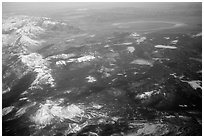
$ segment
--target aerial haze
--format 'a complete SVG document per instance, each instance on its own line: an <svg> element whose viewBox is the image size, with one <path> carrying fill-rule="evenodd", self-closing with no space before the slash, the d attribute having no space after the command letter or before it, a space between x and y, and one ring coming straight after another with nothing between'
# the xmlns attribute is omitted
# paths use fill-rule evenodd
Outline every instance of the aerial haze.
<svg viewBox="0 0 204 138"><path fill-rule="evenodd" d="M202 136L202 2L102 2L52 2L48 3L44 2L2 2L2 135L7 136Z"/></svg>

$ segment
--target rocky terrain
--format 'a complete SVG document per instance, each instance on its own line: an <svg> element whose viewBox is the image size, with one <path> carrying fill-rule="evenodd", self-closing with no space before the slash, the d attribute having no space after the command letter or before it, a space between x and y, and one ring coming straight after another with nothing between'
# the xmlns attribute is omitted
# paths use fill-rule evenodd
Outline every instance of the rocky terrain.
<svg viewBox="0 0 204 138"><path fill-rule="evenodd" d="M202 88L201 84L202 80L202 53L201 32L193 33L169 33L157 32L147 33L127 32L119 32L113 33L101 40L94 40L96 36L70 24L44 17L18 16L3 18L2 31L2 78L3 82L2 87L2 95L3 135L89 135L93 136L100 135L195 135L201 135L202 131Z"/></svg>

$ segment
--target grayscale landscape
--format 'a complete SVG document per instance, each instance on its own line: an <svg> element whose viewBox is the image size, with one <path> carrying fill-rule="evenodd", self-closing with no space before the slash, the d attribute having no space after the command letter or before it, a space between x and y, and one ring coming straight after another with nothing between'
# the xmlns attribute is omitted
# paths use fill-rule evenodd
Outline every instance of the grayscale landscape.
<svg viewBox="0 0 204 138"><path fill-rule="evenodd" d="M183 3L161 3L155 2L137 3L51 3L4 3L2 5L2 135L7 136L193 136L202 136L202 3Z"/></svg>

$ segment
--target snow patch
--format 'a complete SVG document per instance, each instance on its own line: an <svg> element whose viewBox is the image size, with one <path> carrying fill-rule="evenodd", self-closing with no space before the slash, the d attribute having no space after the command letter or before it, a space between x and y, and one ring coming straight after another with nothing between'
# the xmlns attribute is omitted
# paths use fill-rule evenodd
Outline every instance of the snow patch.
<svg viewBox="0 0 204 138"><path fill-rule="evenodd" d="M64 42L70 42L76 40L74 39L68 39Z"/></svg>
<svg viewBox="0 0 204 138"><path fill-rule="evenodd" d="M81 62L85 62L90 61L96 58L97 57L95 57L91 55L85 55L85 56L77 58L73 58L66 61L65 60L66 63L79 62L80 63ZM64 64L64 63L63 62L63 64Z"/></svg>
<svg viewBox="0 0 204 138"><path fill-rule="evenodd" d="M179 105L179 107L189 107L186 105Z"/></svg>
<svg viewBox="0 0 204 138"><path fill-rule="evenodd" d="M152 67L153 65L153 63L151 61L143 59L137 59L133 61L129 64L134 64L143 65L147 65Z"/></svg>
<svg viewBox="0 0 204 138"><path fill-rule="evenodd" d="M171 73L170 75L174 77L174 78L178 78L178 76L176 76L176 73Z"/></svg>
<svg viewBox="0 0 204 138"><path fill-rule="evenodd" d="M137 44L139 44L145 41L146 39L146 37L141 37L136 40Z"/></svg>
<svg viewBox="0 0 204 138"><path fill-rule="evenodd" d="M88 36L92 38L95 37L95 34Z"/></svg>
<svg viewBox="0 0 204 138"><path fill-rule="evenodd" d="M194 35L192 35L192 38L198 37L202 36L202 32L199 33Z"/></svg>
<svg viewBox="0 0 204 138"><path fill-rule="evenodd" d="M132 45L134 43L130 42L124 42L126 43L114 44L115 45Z"/></svg>
<svg viewBox="0 0 204 138"><path fill-rule="evenodd" d="M159 48L168 49L176 49L178 48L174 46L170 46L160 45L156 45L155 48Z"/></svg>
<svg viewBox="0 0 204 138"><path fill-rule="evenodd" d="M110 47L108 44L103 47L106 48Z"/></svg>
<svg viewBox="0 0 204 138"><path fill-rule="evenodd" d="M202 81L198 80L188 81L182 80L180 81L185 82L189 84L192 88L196 90L196 89L200 88L201 90L202 88L201 84L202 86Z"/></svg>
<svg viewBox="0 0 204 138"><path fill-rule="evenodd" d="M72 92L72 90L67 90L63 93L66 94L68 94Z"/></svg>
<svg viewBox="0 0 204 138"><path fill-rule="evenodd" d="M81 57L77 59L77 62L81 62L90 61L94 59L95 59L95 57L91 55L88 55Z"/></svg>
<svg viewBox="0 0 204 138"><path fill-rule="evenodd" d="M111 76L111 72L112 72L116 69L112 68L108 68L103 66L98 70L98 72L103 73L103 77L110 77Z"/></svg>
<svg viewBox="0 0 204 138"><path fill-rule="evenodd" d="M136 96L136 98L142 99L146 99L150 97L151 97L151 96L155 91L154 90L149 92L144 92L144 93Z"/></svg>
<svg viewBox="0 0 204 138"><path fill-rule="evenodd" d="M19 101L28 100L28 98L26 97L22 98L20 98Z"/></svg>
<svg viewBox="0 0 204 138"><path fill-rule="evenodd" d="M104 106L94 103L92 105L93 108L98 109L100 109Z"/></svg>
<svg viewBox="0 0 204 138"><path fill-rule="evenodd" d="M138 74L138 72L133 72L134 75Z"/></svg>
<svg viewBox="0 0 204 138"><path fill-rule="evenodd" d="M6 88L6 89L2 91L3 94L8 92L12 89L9 87Z"/></svg>
<svg viewBox="0 0 204 138"><path fill-rule="evenodd" d="M175 116L171 115L167 116L164 117L169 119L170 118L175 118Z"/></svg>
<svg viewBox="0 0 204 138"><path fill-rule="evenodd" d="M113 82L117 80L117 78L115 78L111 80Z"/></svg>
<svg viewBox="0 0 204 138"><path fill-rule="evenodd" d="M178 43L178 40L174 40L170 42L172 43L171 44L175 45L176 44Z"/></svg>
<svg viewBox="0 0 204 138"><path fill-rule="evenodd" d="M135 32L133 33L129 36L137 37L141 36L137 33Z"/></svg>
<svg viewBox="0 0 204 138"><path fill-rule="evenodd" d="M58 61L56 63L57 66L66 65L66 61L62 60Z"/></svg>
<svg viewBox="0 0 204 138"><path fill-rule="evenodd" d="M128 52L132 53L136 50L135 49L134 47L127 47Z"/></svg>
<svg viewBox="0 0 204 138"><path fill-rule="evenodd" d="M13 111L13 109L16 107L12 106L8 106L10 107L6 107L2 109L2 116L4 116L8 114Z"/></svg>
<svg viewBox="0 0 204 138"><path fill-rule="evenodd" d="M169 40L171 38L169 37L164 37L164 39Z"/></svg>
<svg viewBox="0 0 204 138"><path fill-rule="evenodd" d="M141 36L137 33L133 33L129 35L135 39L137 44L139 44L145 41L146 39L146 37L143 37Z"/></svg>
<svg viewBox="0 0 204 138"><path fill-rule="evenodd" d="M36 104L36 102L29 104L24 106L17 111L15 115L17 117L19 117L26 113L29 108L35 106Z"/></svg>
<svg viewBox="0 0 204 138"><path fill-rule="evenodd" d="M91 83L97 81L94 77L90 76L88 76L87 78L86 76L87 82Z"/></svg>
<svg viewBox="0 0 204 138"><path fill-rule="evenodd" d="M42 24L43 27L47 27L52 26L59 24L59 22L55 22L50 20L44 20Z"/></svg>
<svg viewBox="0 0 204 138"><path fill-rule="evenodd" d="M76 55L72 53L70 54L64 54L54 55L47 58L46 59L48 60L61 58L59 59L65 59L63 60L76 56Z"/></svg>

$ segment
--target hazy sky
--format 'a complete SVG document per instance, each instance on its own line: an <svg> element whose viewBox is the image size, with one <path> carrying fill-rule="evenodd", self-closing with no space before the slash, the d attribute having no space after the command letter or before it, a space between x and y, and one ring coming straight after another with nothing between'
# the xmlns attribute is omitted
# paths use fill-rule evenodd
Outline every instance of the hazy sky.
<svg viewBox="0 0 204 138"><path fill-rule="evenodd" d="M12 15L16 15L20 14L23 15L44 16L50 17L51 14L57 14L64 11L69 13L69 10L85 8L90 9L102 9L106 8L123 7L134 7L138 9L139 11L144 12L150 12L170 13L174 12L174 14L183 13L181 14L185 13L185 15L197 15L201 16L202 10L202 3L200 2L195 3L185 2L165 2L161 3L157 2L117 2L97 2L93 3L89 2L51 2L47 3L43 2L30 2L26 3L20 2L3 2L2 6L2 10L3 16L4 17Z"/></svg>
<svg viewBox="0 0 204 138"><path fill-rule="evenodd" d="M18 10L49 10L58 9L71 8L69 9L76 8L102 8L109 7L107 8L114 7L138 7L151 8L155 8L159 9L159 8L163 9L167 8L167 9L175 6L180 7L187 7L191 5L196 5L201 7L202 4L200 3L177 3L179 2L174 3L164 2L165 3L153 2L143 2L145 3L139 2L130 3L126 2L117 2L119 3L113 2L98 2L94 3L86 2L51 2L47 3L41 2L35 2L37 3L30 2L26 3L20 2L14 3L16 2L5 2L1 5L3 5L3 12L13 11Z"/></svg>

